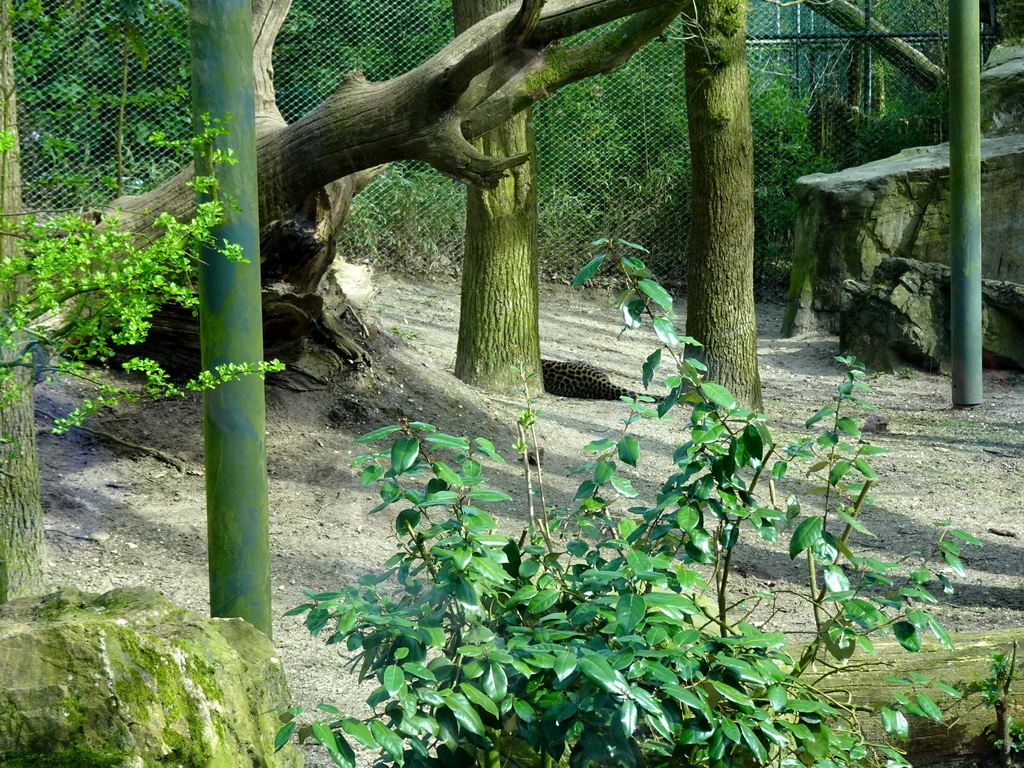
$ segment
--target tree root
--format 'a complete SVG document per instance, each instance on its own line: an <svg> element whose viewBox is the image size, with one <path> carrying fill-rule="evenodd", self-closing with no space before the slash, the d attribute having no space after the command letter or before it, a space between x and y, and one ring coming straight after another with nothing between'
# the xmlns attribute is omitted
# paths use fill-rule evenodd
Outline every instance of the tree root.
<svg viewBox="0 0 1024 768"><path fill-rule="evenodd" d="M178 472L183 474L185 470L185 463L180 459L157 449L128 441L113 434L105 431L79 425L74 425L72 428L103 438L132 449L152 456L175 468ZM56 421L58 417L36 407L35 413Z"/></svg>

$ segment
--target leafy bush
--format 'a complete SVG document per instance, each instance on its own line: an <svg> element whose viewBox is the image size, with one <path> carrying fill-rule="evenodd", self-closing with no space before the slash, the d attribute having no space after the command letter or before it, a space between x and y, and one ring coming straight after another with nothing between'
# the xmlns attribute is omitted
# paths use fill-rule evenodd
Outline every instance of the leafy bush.
<svg viewBox="0 0 1024 768"><path fill-rule="evenodd" d="M379 512L399 505L394 524L401 545L383 573L363 576L357 585L316 595L288 613L304 615L308 630L350 650L359 677L380 682L367 701L376 713L365 722L322 703L326 717L301 728L293 718L278 734L279 744L307 729L341 767L355 765L353 743L380 754L378 765L435 766L501 765L638 766L860 766L872 761L907 766L897 749L864 741L852 705L819 692L814 662L872 652L872 636L890 631L908 651L918 650L927 631L951 648L950 637L923 606L935 601L928 584L950 585L944 573L922 564L911 568L855 554L849 542L853 532L868 532L860 516L876 476L868 461L883 450L865 443L849 410L867 389L855 360L840 359L847 371L832 402L805 424L820 431L784 444L775 439L764 417L738 405L726 389L703 378L701 363L683 357L684 345L695 343L675 332L671 298L633 255L616 258L630 285L621 302L625 323L636 328L648 316L662 345L644 364L643 383L649 384L664 354L677 365L661 403L642 397L630 402L622 436L586 445L594 459L576 470L583 478L569 507L544 511L516 538L502 534L485 505L512 502L510 495L486 487L485 463L503 461L489 441L445 435L428 423L403 422L366 433L357 442L391 441L391 446L358 457L363 485L380 483ZM806 583L799 595L808 608L809 641L796 651L785 632L771 628L772 593L738 594L730 584L736 552L758 539L806 562ZM642 443L628 428L640 418L666 419L683 408L688 429L672 455L675 468L652 499L642 501L629 476L642 462ZM891 732L907 734L905 711L937 718L940 710L925 692L883 709L883 722ZM933 555L962 576L959 542L973 537L943 525ZM536 414L530 400L520 419L523 455ZM804 497L823 501L811 508L782 487L802 487ZM605 255L587 264L577 282L593 277ZM788 480L798 468L807 479Z"/></svg>

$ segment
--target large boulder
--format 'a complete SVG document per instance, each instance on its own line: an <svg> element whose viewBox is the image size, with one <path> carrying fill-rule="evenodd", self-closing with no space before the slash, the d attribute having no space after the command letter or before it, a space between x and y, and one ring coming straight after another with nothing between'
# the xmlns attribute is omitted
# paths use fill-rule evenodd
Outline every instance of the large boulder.
<svg viewBox="0 0 1024 768"><path fill-rule="evenodd" d="M1024 128L1024 46L999 46L991 52L981 75L981 126L983 135L995 136L1021 132Z"/></svg>
<svg viewBox="0 0 1024 768"><path fill-rule="evenodd" d="M278 723L270 710L291 704L282 668L267 637L240 619L209 619L179 607L147 588L121 588L99 596L68 589L41 599L19 600L0 606L0 766L71 765L83 768L112 767L237 768L247 766L291 768L303 764L300 751L291 746L274 755L274 736Z"/></svg>
<svg viewBox="0 0 1024 768"><path fill-rule="evenodd" d="M798 179L795 195L798 205L792 275L783 331L786 335L823 330L837 334L844 283L848 280L869 284L877 267L889 256L940 264L949 264L949 144L907 149L895 156L832 174L814 174ZM982 276L991 280L1024 283L1024 215L1020 191L1024 186L1024 133L982 139Z"/></svg>
<svg viewBox="0 0 1024 768"><path fill-rule="evenodd" d="M845 281L869 284L876 268L888 257L909 258L928 263L949 264L949 145L912 148L888 158L832 174L813 174L797 179L795 194L798 207L790 291L782 331L787 335L823 329L837 334ZM983 278L1024 284L1024 215L1019 190L1024 187L1024 46L998 47L991 53L982 77L982 208Z"/></svg>
<svg viewBox="0 0 1024 768"><path fill-rule="evenodd" d="M842 348L873 369L892 371L909 364L934 370L951 368L950 329L950 268L944 265L891 257L884 260L875 271L870 285L847 281L840 320L840 343ZM983 350L986 363L993 367L1024 368L1024 285L1000 281L983 280L982 291Z"/></svg>

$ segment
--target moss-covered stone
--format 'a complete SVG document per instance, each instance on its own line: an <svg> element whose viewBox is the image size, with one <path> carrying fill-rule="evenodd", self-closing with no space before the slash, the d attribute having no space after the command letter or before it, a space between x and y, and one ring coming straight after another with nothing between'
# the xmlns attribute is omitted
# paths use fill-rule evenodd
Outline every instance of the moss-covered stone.
<svg viewBox="0 0 1024 768"><path fill-rule="evenodd" d="M94 596L69 589L39 600L21 600L0 607L0 766L94 766L214 768L301 765L301 754L292 747L274 755L273 740L277 725L269 710L290 704L280 664L268 639L242 620L210 620L174 605L158 594L145 588L128 588Z"/></svg>
<svg viewBox="0 0 1024 768"><path fill-rule="evenodd" d="M782 332L788 335L823 329L837 334L846 281L870 286L876 268L888 257L906 258L928 263L949 264L949 153L947 144L909 149L891 157L832 174L813 174L797 180L795 196L798 208L790 289ZM1020 214L1019 190L1024 183L1024 57L1024 48L1004 48L994 51L982 79L982 116L989 133L982 141L982 276L990 280L1024 284L1024 254L1019 246L1024 239L1024 218Z"/></svg>
<svg viewBox="0 0 1024 768"><path fill-rule="evenodd" d="M951 366L950 325L950 269L946 266L893 257L884 260L875 272L870 286L848 282L840 323L841 346L871 368L892 371L911 364L934 370L948 370ZM1024 286L1012 283L984 280L982 288L983 349L986 362L998 367L1024 368Z"/></svg>

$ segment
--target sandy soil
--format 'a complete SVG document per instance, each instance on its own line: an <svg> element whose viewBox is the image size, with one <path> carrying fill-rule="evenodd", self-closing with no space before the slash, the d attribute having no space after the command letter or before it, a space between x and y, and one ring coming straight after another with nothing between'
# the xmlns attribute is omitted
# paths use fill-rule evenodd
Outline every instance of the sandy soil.
<svg viewBox="0 0 1024 768"><path fill-rule="evenodd" d="M350 460L361 451L352 438L403 416L427 421L455 434L490 437L509 457L516 400L474 392L452 376L458 309L457 285L385 278L365 320L383 353L367 379L307 393L268 386L268 435L274 611L279 616L303 600L302 589L324 591L350 583L393 553L388 512L372 519L367 513L380 497L360 485ZM964 553L969 576L956 597L939 608L950 630L1024 626L1024 573L1021 568L1024 518L1019 501L1024 482L1024 373L987 372L985 404L972 410L951 409L949 377L911 371L869 378L874 401L890 419L889 429L872 440L892 451L874 462L881 479L874 492L878 501L863 517L878 538L860 542L887 557L929 545L934 521L948 519L985 543ZM88 426L172 454L183 469L80 429L60 438L49 433L50 418L40 415L39 429L49 564L53 585L96 591L142 583L199 612L207 608L202 438L197 398L131 405L104 410ZM799 434L804 420L826 403L839 379L836 338L825 335L780 338L781 306L759 306L759 350L766 411L778 435ZM641 362L655 345L638 332L620 336L612 294L546 287L542 296L542 344L544 356L597 363L621 384L637 387ZM599 436L615 436L627 407L623 404L539 397L549 503L568 503L576 485L565 473L585 461L582 446ZM326 699L358 714L370 686L359 686L346 672L337 651L311 639L298 618L280 618L273 631L296 702L311 706ZM682 431L678 424L659 431L648 421L636 428L648 457L635 484L643 493L668 471L671 447ZM756 550L737 565L743 579L752 586L785 582L795 568L787 556ZM43 386L38 393L40 411L63 414L84 392L76 383ZM493 486L522 496L523 482L514 464L493 474ZM523 509L511 506L496 510L502 524L517 531L526 517ZM328 764L325 754L309 752L308 765ZM795 613L782 621L795 629L806 618Z"/></svg>

